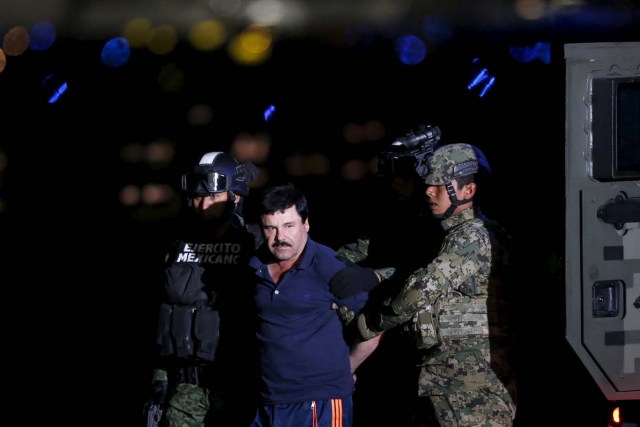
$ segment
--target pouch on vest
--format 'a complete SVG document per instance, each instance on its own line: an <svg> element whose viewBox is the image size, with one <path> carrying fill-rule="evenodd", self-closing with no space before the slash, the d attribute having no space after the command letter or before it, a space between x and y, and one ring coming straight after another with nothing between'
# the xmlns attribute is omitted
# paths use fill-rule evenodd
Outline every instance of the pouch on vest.
<svg viewBox="0 0 640 427"><path fill-rule="evenodd" d="M172 305L162 303L160 307L156 336L156 342L161 356L166 356L173 355L175 351L172 340L171 331Z"/></svg>
<svg viewBox="0 0 640 427"><path fill-rule="evenodd" d="M439 297L437 297L435 303L424 309L419 310L412 318L409 322L405 323L402 327L403 336L415 345L417 349L424 350L440 345L442 342L440 336L438 316L440 305Z"/></svg>
<svg viewBox="0 0 640 427"><path fill-rule="evenodd" d="M204 307L196 311L194 319L194 326L195 348L196 356L208 361L213 361L215 358L215 354L219 339L219 327L220 321L218 311L212 309L208 307Z"/></svg>
<svg viewBox="0 0 640 427"><path fill-rule="evenodd" d="M193 340L191 334L193 313L195 309L194 307L184 306L174 306L171 319L171 336L172 336L175 348L175 354L179 357L188 357L194 354L194 349Z"/></svg>
<svg viewBox="0 0 640 427"><path fill-rule="evenodd" d="M177 263L166 269L165 274L166 275L165 286L168 298L168 302L185 305L194 304L199 300L201 300L204 288L202 277L204 269L201 265L194 263Z"/></svg>

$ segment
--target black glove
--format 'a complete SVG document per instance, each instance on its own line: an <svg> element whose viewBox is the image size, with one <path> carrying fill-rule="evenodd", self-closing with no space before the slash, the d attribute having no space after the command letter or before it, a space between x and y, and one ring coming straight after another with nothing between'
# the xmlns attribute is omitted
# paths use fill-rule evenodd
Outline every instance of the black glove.
<svg viewBox="0 0 640 427"><path fill-rule="evenodd" d="M156 404L163 405L167 404L168 398L168 380L153 380L151 384L151 401Z"/></svg>
<svg viewBox="0 0 640 427"><path fill-rule="evenodd" d="M369 292L372 289L379 283L378 277L373 269L364 267L354 264L341 270L332 277L329 283L331 291L337 298L341 299L349 297L361 291Z"/></svg>

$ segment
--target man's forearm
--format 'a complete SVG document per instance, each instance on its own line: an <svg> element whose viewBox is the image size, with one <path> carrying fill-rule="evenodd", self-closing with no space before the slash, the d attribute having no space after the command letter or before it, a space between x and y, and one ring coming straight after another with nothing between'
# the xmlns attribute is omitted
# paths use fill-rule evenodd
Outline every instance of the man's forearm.
<svg viewBox="0 0 640 427"><path fill-rule="evenodd" d="M383 335L378 335L378 336L367 341L363 341L361 337L358 336L355 341L351 347L349 359L350 359L351 368L351 372L355 373L356 369L373 353L377 347L382 336Z"/></svg>

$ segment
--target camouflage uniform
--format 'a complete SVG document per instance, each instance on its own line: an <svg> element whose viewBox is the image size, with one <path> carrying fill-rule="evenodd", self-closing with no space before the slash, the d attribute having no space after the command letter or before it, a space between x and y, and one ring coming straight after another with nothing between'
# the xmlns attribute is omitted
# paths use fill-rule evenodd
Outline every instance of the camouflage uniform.
<svg viewBox="0 0 640 427"><path fill-rule="evenodd" d="M364 313L358 316L358 327L364 339L369 339L388 329L407 322L407 332L412 332L417 346L423 352L419 379L419 396L428 398L432 413L440 426L511 426L515 415L515 402L495 369L493 338L505 338L507 333L500 325L504 319L494 316L493 308L501 304L490 280L492 268L492 237L482 219L478 218L473 208L469 207L441 221L446 234L438 255L427 267L417 270L409 277L400 293L385 303L379 312ZM476 159L469 145L455 144L438 149L431 160L430 174L426 180L428 185L450 185L452 179L477 173L479 168L470 161Z"/></svg>

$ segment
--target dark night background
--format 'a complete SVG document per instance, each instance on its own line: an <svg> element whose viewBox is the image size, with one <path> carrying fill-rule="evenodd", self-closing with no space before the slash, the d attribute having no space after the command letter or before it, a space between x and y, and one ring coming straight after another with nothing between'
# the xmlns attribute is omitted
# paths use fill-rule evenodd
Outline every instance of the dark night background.
<svg viewBox="0 0 640 427"><path fill-rule="evenodd" d="M520 398L517 426L556 425L604 426L603 411L607 402L564 338L564 286L563 282L565 81L564 43L639 40L637 8L630 25L615 29L545 28L460 28L453 38L431 49L422 63L408 66L397 61L390 38L374 33L348 45L333 43L331 34L290 36L275 41L271 57L256 67L236 65L224 51L201 53L182 42L164 58L136 50L127 64L115 69L100 63L102 41L63 36L48 50L9 58L0 78L1 148L8 161L0 176L4 298L7 348L19 364L29 361L14 391L23 405L45 404L44 419L93 425L137 425L151 372L152 339L163 255L172 231L176 199L161 206L122 206L120 192L127 183L162 182L177 190L179 174L206 151L227 150L238 133L267 133L272 141L269 157L261 166L269 171L269 182L288 180L304 189L311 205L311 237L335 248L356 238L382 203L369 172L357 180L346 180L340 172L344 163L355 159L368 164L380 148L424 123L441 127L444 142L470 142L480 147L491 161L496 189L489 214L507 226L518 241L523 255L522 280L519 284ZM172 141L176 156L162 167L124 162L121 149L131 144L145 145L163 138ZM292 155L307 156L320 152L329 157L330 170L322 174L291 175L284 164ZM476 56L496 75L496 85L482 98L466 89ZM376 140L350 145L342 135L347 123L362 125L371 121L384 123L384 135ZM541 40L551 45L551 62L517 62L509 53L510 45L530 46ZM159 89L158 71L169 62L182 72L181 89L169 93ZM69 89L57 104L46 104L49 87L41 83L48 74L69 82ZM210 105L214 118L206 125L192 126L186 120L187 110L197 102ZM271 103L278 109L270 122L262 120L262 110Z"/></svg>

